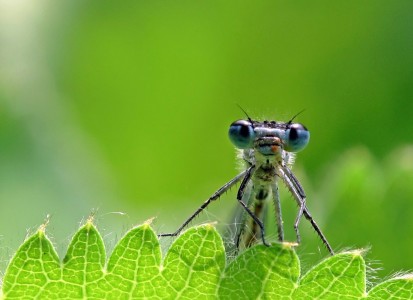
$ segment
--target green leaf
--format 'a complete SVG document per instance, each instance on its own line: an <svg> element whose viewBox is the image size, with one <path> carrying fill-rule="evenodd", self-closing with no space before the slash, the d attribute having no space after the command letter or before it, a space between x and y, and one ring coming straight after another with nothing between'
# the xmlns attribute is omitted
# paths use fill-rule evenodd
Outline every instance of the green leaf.
<svg viewBox="0 0 413 300"><path fill-rule="evenodd" d="M162 273L167 285L167 294L173 299L208 299L212 299L216 298L216 292L221 273L225 266L225 251L222 240L214 228L210 225L206 225L196 228L191 228L173 243L165 258L164 265L164 269Z"/></svg>
<svg viewBox="0 0 413 300"><path fill-rule="evenodd" d="M160 275L161 251L157 237L148 224L136 227L129 231L119 242L115 247L111 256L108 262L106 280L100 283L106 292L105 296L107 299L136 297L141 298L145 298L155 297L157 289L161 289L162 285Z"/></svg>
<svg viewBox="0 0 413 300"><path fill-rule="evenodd" d="M98 297L104 295L96 287L98 281L104 277L103 270L106 259L104 245L101 236L91 222L89 221L75 234L70 244L66 255L63 261L63 272L62 281L65 282L65 289L69 294L71 298L78 298L84 295L89 296L96 296Z"/></svg>
<svg viewBox="0 0 413 300"><path fill-rule="evenodd" d="M50 241L46 238L44 230L44 225L37 232L26 240L20 247L7 268L3 282L3 291L5 299L20 299L27 298L29 299L39 297L43 294L47 293L57 295L59 294L59 290L64 285L60 283L61 277L61 269L58 257Z"/></svg>
<svg viewBox="0 0 413 300"><path fill-rule="evenodd" d="M365 263L359 251L355 251L338 254L325 260L316 266L301 278L299 286L294 294L294 299L360 299L365 293L366 284L365 283L366 268Z"/></svg>
<svg viewBox="0 0 413 300"><path fill-rule="evenodd" d="M386 299L413 299L413 275L408 273L407 275L395 277L395 278L388 280L374 287L369 293L367 300Z"/></svg>
<svg viewBox="0 0 413 300"><path fill-rule="evenodd" d="M243 253L226 268L221 280L219 290L219 296L223 299L252 299L267 298L278 299L287 298L289 299L298 279L300 273L300 269L298 257L288 244L281 245L276 244L271 247L267 247L263 245L259 245L249 249Z"/></svg>
<svg viewBox="0 0 413 300"><path fill-rule="evenodd" d="M221 238L212 225L193 227L177 238L168 251L163 262L158 238L148 223L131 229L116 245L106 264L104 243L92 220L88 220L74 236L62 263L60 262L52 244L45 234L45 226L41 226L39 230L25 241L18 250L8 266L3 282L1 299L413 299L413 275L399 276L388 280L372 288L370 292L366 292L366 267L361 251L355 251L340 253L326 259L311 269L300 279L300 262L295 252L290 244L273 244L270 248L259 244L243 252L226 266L225 250Z"/></svg>

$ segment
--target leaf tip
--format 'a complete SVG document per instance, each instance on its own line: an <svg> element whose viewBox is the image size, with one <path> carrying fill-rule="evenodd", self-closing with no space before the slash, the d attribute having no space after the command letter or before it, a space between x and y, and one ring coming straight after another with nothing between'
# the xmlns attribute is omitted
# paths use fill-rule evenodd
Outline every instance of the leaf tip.
<svg viewBox="0 0 413 300"><path fill-rule="evenodd" d="M150 226L155 219L157 217L153 217L149 219L148 219L145 221L144 222L143 226L146 226L143 228L146 228Z"/></svg>
<svg viewBox="0 0 413 300"><path fill-rule="evenodd" d="M88 230L89 230L94 227L94 217L92 214L86 221L85 225L83 226Z"/></svg>
<svg viewBox="0 0 413 300"><path fill-rule="evenodd" d="M44 236L45 234L46 227L47 227L50 221L50 216L51 218L50 214L47 214L45 219L43 223L39 226L38 231L39 236Z"/></svg>
<svg viewBox="0 0 413 300"><path fill-rule="evenodd" d="M210 222L212 223L207 223L203 225L204 228L209 231L210 230L215 230L215 225L218 223L216 222Z"/></svg>
<svg viewBox="0 0 413 300"><path fill-rule="evenodd" d="M93 225L94 220L95 218L95 214L97 213L93 212L89 215L89 216L86 221L86 224L84 225Z"/></svg>
<svg viewBox="0 0 413 300"><path fill-rule="evenodd" d="M296 247L300 245L299 244L295 242L283 242L280 244L283 249L289 250L293 250L295 246Z"/></svg>
<svg viewBox="0 0 413 300"><path fill-rule="evenodd" d="M361 248L362 249L356 249L342 252L342 254L349 254L354 256L355 257L362 257L368 250L369 249L365 249Z"/></svg>

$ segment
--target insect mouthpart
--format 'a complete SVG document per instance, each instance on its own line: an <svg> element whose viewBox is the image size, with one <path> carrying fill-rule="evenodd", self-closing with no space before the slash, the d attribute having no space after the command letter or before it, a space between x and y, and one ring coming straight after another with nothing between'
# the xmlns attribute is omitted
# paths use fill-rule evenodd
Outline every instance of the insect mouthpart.
<svg viewBox="0 0 413 300"><path fill-rule="evenodd" d="M264 137L261 137L255 140L255 147L261 154L266 155L274 155L278 153L283 144L280 138L275 136L268 136Z"/></svg>

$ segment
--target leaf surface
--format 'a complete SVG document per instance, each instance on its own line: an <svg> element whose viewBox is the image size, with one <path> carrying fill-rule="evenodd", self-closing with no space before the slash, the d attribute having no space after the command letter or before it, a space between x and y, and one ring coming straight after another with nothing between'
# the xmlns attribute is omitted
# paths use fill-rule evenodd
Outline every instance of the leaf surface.
<svg viewBox="0 0 413 300"><path fill-rule="evenodd" d="M63 262L60 262L53 245L47 237L43 226L22 244L9 264L4 277L0 298L7 299L375 299L413 299L413 276L408 274L390 279L379 284L366 293L366 266L360 251L343 252L327 258L300 277L300 261L290 244L274 244L270 247L257 245L245 251L226 265L225 250L220 236L212 225L205 225L191 228L175 240L166 254L163 262L159 240L148 223L131 229L118 243L106 263L105 248L101 235L90 219L73 237Z"/></svg>

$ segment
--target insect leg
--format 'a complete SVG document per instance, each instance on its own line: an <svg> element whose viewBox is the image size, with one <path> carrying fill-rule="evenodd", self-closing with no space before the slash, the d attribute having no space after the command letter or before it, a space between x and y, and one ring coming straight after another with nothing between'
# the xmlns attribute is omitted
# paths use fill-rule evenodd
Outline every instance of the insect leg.
<svg viewBox="0 0 413 300"><path fill-rule="evenodd" d="M237 208L237 212L234 222L235 220L237 228L236 226L235 245L235 249L237 253L240 248L241 244L241 240L245 240L245 238L243 238L246 226L247 221L247 217L244 209L240 206ZM250 207L253 201L252 183L251 185L251 183L246 186L246 187L244 191L242 201L247 204L246 205Z"/></svg>
<svg viewBox="0 0 413 300"><path fill-rule="evenodd" d="M198 215L213 201L217 199L225 192L231 187L243 178L248 172L251 168L245 170L238 175L223 186L219 189L209 198L183 223L175 232L171 233L164 233L158 234L158 237L175 236L179 235L180 232Z"/></svg>
<svg viewBox="0 0 413 300"><path fill-rule="evenodd" d="M296 232L297 238L297 242L300 242L299 228L298 228L302 215L309 221L316 232L332 256L334 252L321 230L315 221L312 217L306 205L306 197L303 189L298 181L289 168L283 165L280 169L283 180L295 199L299 207L299 211L295 221L294 228Z"/></svg>
<svg viewBox="0 0 413 300"><path fill-rule="evenodd" d="M277 225L278 239L281 243L284 240L283 223L282 217L281 206L279 195L278 186L277 182L274 182L271 188L272 188L273 199L275 210L276 219Z"/></svg>

